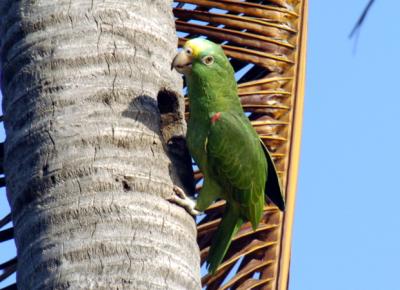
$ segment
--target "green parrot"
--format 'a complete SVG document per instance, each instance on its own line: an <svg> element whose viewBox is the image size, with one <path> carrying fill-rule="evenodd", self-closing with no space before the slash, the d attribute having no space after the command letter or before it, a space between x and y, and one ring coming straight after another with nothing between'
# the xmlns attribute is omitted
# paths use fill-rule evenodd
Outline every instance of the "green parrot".
<svg viewBox="0 0 400 290"><path fill-rule="evenodd" d="M190 212L195 214L199 211L204 211L213 202L218 199L223 199L227 202L222 220L212 241L207 260L207 268L210 274L214 274L226 253L233 237L245 221L250 221L253 231L257 228L262 216L266 197L276 205L280 210L284 210L285 204L276 170L268 151L245 115L238 96L237 85L234 76L234 70L220 45L202 38L196 38L187 41L181 51L175 57L170 68L175 68L178 72L184 74L188 88L188 94L190 106L190 114L187 130L187 143L189 151L199 167L204 176L204 183L196 202L186 204L191 208ZM181 190L175 190L180 199L184 199L185 195ZM177 202L184 206L184 202Z"/></svg>

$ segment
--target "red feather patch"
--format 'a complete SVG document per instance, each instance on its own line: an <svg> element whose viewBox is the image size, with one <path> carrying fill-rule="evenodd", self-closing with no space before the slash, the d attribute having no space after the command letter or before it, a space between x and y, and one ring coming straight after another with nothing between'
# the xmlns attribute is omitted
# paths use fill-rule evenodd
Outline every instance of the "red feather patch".
<svg viewBox="0 0 400 290"><path fill-rule="evenodd" d="M221 113L222 112L218 112L214 114L211 118L211 123L213 124L220 119Z"/></svg>

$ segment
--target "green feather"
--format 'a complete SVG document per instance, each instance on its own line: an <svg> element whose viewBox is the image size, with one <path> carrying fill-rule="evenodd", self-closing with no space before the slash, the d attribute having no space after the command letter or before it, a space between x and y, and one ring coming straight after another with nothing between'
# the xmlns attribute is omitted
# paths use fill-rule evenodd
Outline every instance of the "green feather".
<svg viewBox="0 0 400 290"><path fill-rule="evenodd" d="M207 266L209 273L214 274L220 264L226 253L231 243L232 238L237 232L240 228L243 223L243 221L240 217L238 209L235 209L232 207L227 206L226 210L216 233L209 251L209 254L207 260L208 265Z"/></svg>
<svg viewBox="0 0 400 290"><path fill-rule="evenodd" d="M281 187L279 178L274 164L269 152L267 148L261 140L260 141L260 142L264 151L265 156L267 160L268 167L267 170L269 174L268 175L267 182L265 186L266 197L270 199L281 211L285 211L285 202Z"/></svg>

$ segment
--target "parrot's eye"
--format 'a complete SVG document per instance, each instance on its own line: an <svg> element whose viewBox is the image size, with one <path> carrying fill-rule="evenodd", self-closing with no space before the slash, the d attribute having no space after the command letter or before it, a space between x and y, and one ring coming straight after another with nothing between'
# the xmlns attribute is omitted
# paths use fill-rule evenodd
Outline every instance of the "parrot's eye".
<svg viewBox="0 0 400 290"><path fill-rule="evenodd" d="M189 47L187 47L184 49L186 54L188 55L192 55L192 49Z"/></svg>
<svg viewBox="0 0 400 290"><path fill-rule="evenodd" d="M202 58L202 62L207 65L210 65L214 63L214 57L210 55L208 56L206 56Z"/></svg>

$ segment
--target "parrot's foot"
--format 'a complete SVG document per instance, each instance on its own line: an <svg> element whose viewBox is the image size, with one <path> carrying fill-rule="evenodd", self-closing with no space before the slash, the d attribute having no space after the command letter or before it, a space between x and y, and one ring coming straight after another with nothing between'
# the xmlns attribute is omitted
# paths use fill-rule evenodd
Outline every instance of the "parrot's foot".
<svg viewBox="0 0 400 290"><path fill-rule="evenodd" d="M194 200L187 196L183 190L179 187L178 186L174 186L173 188L174 194L171 195L171 197L167 198L167 200L178 205L182 207L190 214L194 216L196 216L200 214L200 212L199 211L195 209L196 203Z"/></svg>

